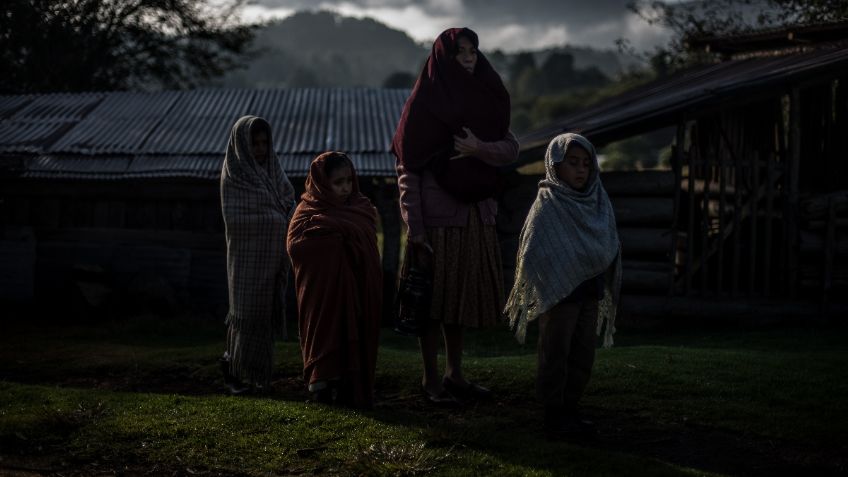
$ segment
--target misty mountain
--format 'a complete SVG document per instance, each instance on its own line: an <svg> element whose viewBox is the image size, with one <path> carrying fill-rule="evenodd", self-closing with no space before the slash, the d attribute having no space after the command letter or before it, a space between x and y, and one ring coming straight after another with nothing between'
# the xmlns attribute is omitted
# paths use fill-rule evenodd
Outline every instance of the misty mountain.
<svg viewBox="0 0 848 477"><path fill-rule="evenodd" d="M403 73L414 80L426 59L430 46L417 43L405 33L370 18L353 18L326 11L311 12L303 11L281 20L271 22L257 31L254 43L256 54L245 69L233 71L215 82L216 86L231 87L277 88L293 87L382 86L391 74ZM558 52L573 55L575 68L584 69L595 67L611 78L627 66L627 59L614 50L596 50L591 48L565 46L531 52L539 65L552 53ZM516 55L496 51L486 52L495 67L509 82L509 66Z"/></svg>
<svg viewBox="0 0 848 477"><path fill-rule="evenodd" d="M282 87L380 86L387 77L395 72L405 72L417 75L429 51L402 31L393 29L370 18L361 19L346 17L330 12L300 12L282 20L273 22L257 31L254 44L258 55L246 68L229 73L221 81L222 86L271 88Z"/></svg>

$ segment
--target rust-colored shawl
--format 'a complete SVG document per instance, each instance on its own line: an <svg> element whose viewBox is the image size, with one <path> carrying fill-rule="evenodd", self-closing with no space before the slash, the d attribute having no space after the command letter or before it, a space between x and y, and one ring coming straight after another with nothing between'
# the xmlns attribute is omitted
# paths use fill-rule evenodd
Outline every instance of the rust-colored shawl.
<svg viewBox="0 0 848 477"><path fill-rule="evenodd" d="M370 407L373 402L373 388L381 314L382 288L382 272L376 234L376 209L360 191L356 174L353 169L353 191L345 203L333 194L325 170L325 161L337 152L326 152L312 162L304 193L289 226L287 245L293 266L298 306L300 339L304 365L304 378L310 383L339 379L352 394L350 404L359 407Z"/></svg>

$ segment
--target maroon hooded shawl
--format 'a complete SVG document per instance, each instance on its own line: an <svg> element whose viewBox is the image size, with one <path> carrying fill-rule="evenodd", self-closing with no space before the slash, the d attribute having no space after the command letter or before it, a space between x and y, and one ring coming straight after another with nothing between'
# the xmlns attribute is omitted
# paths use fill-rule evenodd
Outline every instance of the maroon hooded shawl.
<svg viewBox="0 0 848 477"><path fill-rule="evenodd" d="M338 152L326 152L313 160L301 200L289 225L287 247L293 267L298 306L300 341L304 365L304 378L310 384L319 381L339 379L350 393L350 404L359 407L370 407L373 402L373 390L382 302L382 270L376 236L376 210L368 199L360 193L356 172L351 164L353 176L353 191L345 203L333 194L325 170L326 159Z"/></svg>
<svg viewBox="0 0 848 477"><path fill-rule="evenodd" d="M406 102L393 139L392 150L401 164L408 169L417 172L427 167L436 170L437 178L444 168L451 166L451 175L461 176L487 174L493 177L494 169L475 158L466 158L447 162L448 158L456 154L453 150L453 135L465 136L462 127L468 127L480 140L489 142L502 140L507 135L510 121L510 97L500 77L482 53L478 51L476 64L473 74L469 74L456 60L458 37L465 36L477 48L479 42L476 33L467 28L452 28L441 33L434 43L431 52L410 96ZM464 187L474 187L472 183Z"/></svg>

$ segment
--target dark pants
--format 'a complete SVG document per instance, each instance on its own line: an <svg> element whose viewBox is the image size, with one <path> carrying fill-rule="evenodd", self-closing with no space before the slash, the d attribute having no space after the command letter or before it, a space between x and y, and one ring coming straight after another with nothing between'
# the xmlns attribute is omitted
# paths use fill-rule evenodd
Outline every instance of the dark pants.
<svg viewBox="0 0 848 477"><path fill-rule="evenodd" d="M578 403L588 383L594 361L596 342L596 325L598 314L598 301L593 298L574 303L561 302L539 318L538 364L537 377L537 394L539 399L546 407L553 408L563 407L567 411L575 411Z"/></svg>

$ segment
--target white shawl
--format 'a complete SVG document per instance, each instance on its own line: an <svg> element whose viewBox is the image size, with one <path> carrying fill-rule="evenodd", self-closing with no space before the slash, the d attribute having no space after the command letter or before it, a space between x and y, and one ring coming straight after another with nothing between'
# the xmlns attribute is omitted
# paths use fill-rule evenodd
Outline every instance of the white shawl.
<svg viewBox="0 0 848 477"><path fill-rule="evenodd" d="M614 319L618 302L621 279L620 245L612 205L600 181L597 157L594 147L585 137L571 133L558 135L549 143L545 158L546 177L540 181L537 196L521 230L514 284L505 308L505 312L518 341L524 343L527 324L546 312L569 295L582 282L605 273L605 294L599 305L598 334L604 329L604 347L611 347L614 330ZM557 178L553 158L562 159L571 142L581 145L591 154L593 167L585 191L576 191Z"/></svg>

